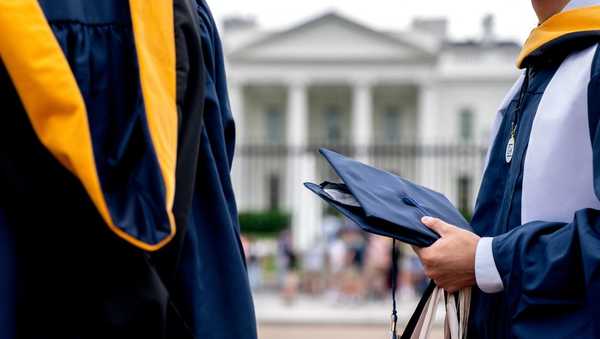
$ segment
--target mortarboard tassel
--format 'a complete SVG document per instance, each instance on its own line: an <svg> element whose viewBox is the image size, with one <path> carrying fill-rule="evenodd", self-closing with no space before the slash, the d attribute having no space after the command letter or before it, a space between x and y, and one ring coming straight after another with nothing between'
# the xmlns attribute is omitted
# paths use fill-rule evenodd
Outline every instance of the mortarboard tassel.
<svg viewBox="0 0 600 339"><path fill-rule="evenodd" d="M397 280L397 274L398 269L397 256L398 256L396 248L396 239L392 237L392 270L391 274L392 274L391 280L392 300L391 328L391 339L398 339L397 330L397 321L398 321L396 300Z"/></svg>

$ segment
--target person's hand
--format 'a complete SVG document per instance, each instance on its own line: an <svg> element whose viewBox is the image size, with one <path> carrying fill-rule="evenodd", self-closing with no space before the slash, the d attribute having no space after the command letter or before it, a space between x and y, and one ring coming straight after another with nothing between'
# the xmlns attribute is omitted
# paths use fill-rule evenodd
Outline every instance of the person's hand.
<svg viewBox="0 0 600 339"><path fill-rule="evenodd" d="M480 237L473 233L456 227L436 218L425 217L420 221L442 237L428 248L414 248L424 267L425 274L436 283L436 285L450 293L453 293L463 288L475 285L475 255L478 242Z"/></svg>

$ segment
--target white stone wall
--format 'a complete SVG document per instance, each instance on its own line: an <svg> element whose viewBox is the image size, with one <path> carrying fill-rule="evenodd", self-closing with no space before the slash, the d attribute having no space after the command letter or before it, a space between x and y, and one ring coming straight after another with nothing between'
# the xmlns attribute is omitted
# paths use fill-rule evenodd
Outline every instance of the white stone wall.
<svg viewBox="0 0 600 339"><path fill-rule="evenodd" d="M464 108L468 108L475 114L474 125L474 137L476 142L486 142L489 138L491 123L498 107L507 90L511 87L512 81L508 80L506 81L490 82L476 81L478 82L458 81L453 81L443 82L439 85L438 102L439 109L437 119L437 123L432 126L436 131L440 142L460 142L459 114Z"/></svg>

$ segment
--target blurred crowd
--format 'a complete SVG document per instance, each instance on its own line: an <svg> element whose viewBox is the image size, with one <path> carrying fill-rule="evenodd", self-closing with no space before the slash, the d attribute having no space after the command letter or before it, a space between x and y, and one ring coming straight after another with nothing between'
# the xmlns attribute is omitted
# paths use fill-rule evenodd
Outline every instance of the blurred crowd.
<svg viewBox="0 0 600 339"><path fill-rule="evenodd" d="M255 291L264 290L277 290L285 302L292 303L299 294L317 297L324 297L333 303L358 303L381 300L389 297L392 278L392 239L367 234L337 215L329 215L324 218L322 236L315 240L312 247L302 253L294 248L290 230L283 231L276 239L258 239L247 236L243 236L243 244L245 248L250 284ZM398 296L401 300L414 298L423 291L427 283L421 264L410 247L397 243L397 269Z"/></svg>

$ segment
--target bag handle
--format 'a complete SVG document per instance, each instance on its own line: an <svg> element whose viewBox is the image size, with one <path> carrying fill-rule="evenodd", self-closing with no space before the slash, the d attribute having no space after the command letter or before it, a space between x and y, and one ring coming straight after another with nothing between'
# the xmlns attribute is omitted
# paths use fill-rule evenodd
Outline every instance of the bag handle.
<svg viewBox="0 0 600 339"><path fill-rule="evenodd" d="M408 323L400 339L426 339L430 336L433 325L434 318L438 308L439 303L443 298L446 311L444 323L444 337L447 339L463 339L467 337L468 321L470 308L471 292L471 288L466 288L461 290L455 294L449 294L444 291L431 282L427 288L414 313Z"/></svg>

